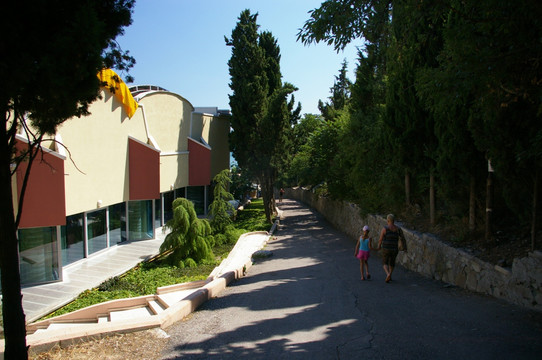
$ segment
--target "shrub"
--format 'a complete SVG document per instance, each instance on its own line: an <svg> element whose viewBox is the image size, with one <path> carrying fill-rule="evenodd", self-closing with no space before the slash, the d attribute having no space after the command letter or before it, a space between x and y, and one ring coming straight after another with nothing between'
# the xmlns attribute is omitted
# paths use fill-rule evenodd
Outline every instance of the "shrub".
<svg viewBox="0 0 542 360"><path fill-rule="evenodd" d="M228 186L231 182L229 169L225 169L216 175L213 180L215 184L213 192L214 199L209 207L209 211L211 219L211 226L214 234L223 232L227 226L231 225L232 221L232 216L235 216L236 211L228 201L234 199L232 194L227 191Z"/></svg>
<svg viewBox="0 0 542 360"><path fill-rule="evenodd" d="M213 258L211 247L209 243L209 237L211 234L211 229L208 221L204 219L198 219L192 202L184 198L178 198L173 201L173 219L167 222L166 227L171 230L160 247L160 251L163 253L172 249L171 259L173 265L182 260L190 257L196 262Z"/></svg>

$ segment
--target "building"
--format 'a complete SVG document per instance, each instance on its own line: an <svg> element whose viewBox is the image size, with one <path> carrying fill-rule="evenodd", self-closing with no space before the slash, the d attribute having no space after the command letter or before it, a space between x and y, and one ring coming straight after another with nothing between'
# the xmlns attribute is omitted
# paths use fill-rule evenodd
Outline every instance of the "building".
<svg viewBox="0 0 542 360"><path fill-rule="evenodd" d="M113 94L107 87L101 88L101 99L89 106L90 116L70 119L61 125L54 136L44 143L41 152L33 163L27 187L18 231L20 254L21 282L25 285L62 280L62 268L83 261L126 241L135 241L155 238L156 231L172 218L171 204L176 197L185 197L193 201L198 214L205 215L210 199L210 186L212 178L220 171L229 167L229 117L227 113L216 111L212 113L197 111L184 97L155 86L136 86L129 89L121 82ZM13 178L14 206L20 194L26 165L22 162ZM20 149L28 146L29 140L20 134L17 145Z"/></svg>

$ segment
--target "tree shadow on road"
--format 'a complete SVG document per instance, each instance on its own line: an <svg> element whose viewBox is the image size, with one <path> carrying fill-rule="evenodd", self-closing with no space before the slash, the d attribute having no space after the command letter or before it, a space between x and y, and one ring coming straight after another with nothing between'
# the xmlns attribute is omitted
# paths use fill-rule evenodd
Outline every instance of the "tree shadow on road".
<svg viewBox="0 0 542 360"><path fill-rule="evenodd" d="M396 282L386 285L379 258L373 256L369 260L374 280L361 282L360 278L359 263L353 256L354 242L333 228L320 216L297 202L285 200L280 207L288 213L275 238L266 246L273 254L270 258L259 259L249 271L248 276L233 283L218 297L202 305L189 321L175 325L169 352L163 359L234 359L243 358L268 359L305 358L326 359L369 358L403 359L466 358L500 358L520 355L524 358L532 358L542 350L540 322L542 315L517 308L501 301L471 293L418 275L398 267Z"/></svg>

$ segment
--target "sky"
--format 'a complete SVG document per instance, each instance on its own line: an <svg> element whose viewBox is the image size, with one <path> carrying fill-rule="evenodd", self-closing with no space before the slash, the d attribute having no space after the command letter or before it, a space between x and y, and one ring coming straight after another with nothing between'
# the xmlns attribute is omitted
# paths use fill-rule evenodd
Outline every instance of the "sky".
<svg viewBox="0 0 542 360"><path fill-rule="evenodd" d="M258 13L257 22L260 31L270 31L277 40L281 53L281 63L282 81L294 84L299 90L294 93L296 103L301 102L303 114L308 113L319 114L317 105L319 99L327 102L332 86L344 60L348 61L348 79L355 81L354 70L357 63L357 47L362 45L361 40L357 40L338 53L332 47L325 44L305 45L297 41L297 34L309 16L308 11L319 7L322 0L137 0L132 17L133 22L117 40L123 50L128 50L136 60L136 64L129 72L135 79L130 85L157 85L186 98L195 107L216 107L229 110L230 80L227 62L231 57L231 47L226 46L224 36L230 37L242 11L248 8L252 14Z"/></svg>

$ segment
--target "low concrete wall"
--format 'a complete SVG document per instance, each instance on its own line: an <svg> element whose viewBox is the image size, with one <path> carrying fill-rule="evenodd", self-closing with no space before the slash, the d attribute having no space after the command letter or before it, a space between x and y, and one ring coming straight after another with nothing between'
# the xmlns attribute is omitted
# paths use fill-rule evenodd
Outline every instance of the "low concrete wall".
<svg viewBox="0 0 542 360"><path fill-rule="evenodd" d="M531 253L526 258L514 259L512 268L505 268L485 262L464 251L445 244L435 235L413 231L403 227L408 246L408 252L400 252L397 261L406 268L432 278L470 290L489 295L542 312L542 254L539 250ZM386 223L385 217L369 215L365 218L361 218L359 208L354 204L335 201L324 197L320 197L301 188L286 189L285 197L300 200L316 210L326 218L332 225L353 239L357 239L363 225L370 225L372 238L377 238L379 231Z"/></svg>

